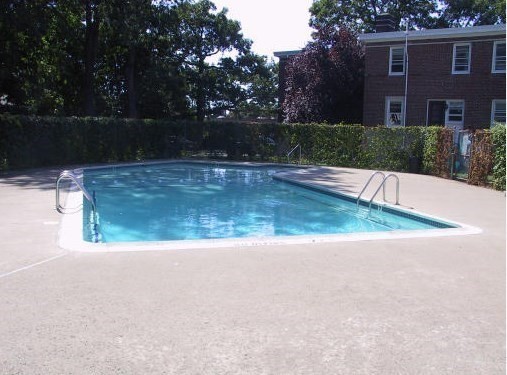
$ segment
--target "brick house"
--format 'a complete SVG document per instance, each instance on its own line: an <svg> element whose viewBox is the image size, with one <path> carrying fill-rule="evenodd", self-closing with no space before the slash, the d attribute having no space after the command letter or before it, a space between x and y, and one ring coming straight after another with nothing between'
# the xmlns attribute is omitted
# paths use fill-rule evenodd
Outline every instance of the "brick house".
<svg viewBox="0 0 507 375"><path fill-rule="evenodd" d="M506 123L506 54L505 25L480 26L474 27L408 31L394 31L394 25L383 22L376 32L359 35L365 49L365 77L363 119L363 124L369 126L384 124L388 126L421 125L441 125L457 129L470 128L487 128L495 121Z"/></svg>

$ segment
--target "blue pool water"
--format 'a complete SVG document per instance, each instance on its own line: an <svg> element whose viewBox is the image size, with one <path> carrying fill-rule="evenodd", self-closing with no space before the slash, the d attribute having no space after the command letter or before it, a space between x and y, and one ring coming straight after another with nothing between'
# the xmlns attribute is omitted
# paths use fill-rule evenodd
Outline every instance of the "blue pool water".
<svg viewBox="0 0 507 375"><path fill-rule="evenodd" d="M366 207L357 208L353 200L274 179L276 173L287 168L272 166L254 167L250 166L216 165L196 163L169 163L85 170L83 176L85 188L96 195L98 225L89 222L92 215L90 206L86 201L83 228L85 241L93 241L94 234L103 242L161 241L201 239L329 234L427 229L439 227L449 227L442 223L385 209L381 212L375 209L370 212Z"/></svg>

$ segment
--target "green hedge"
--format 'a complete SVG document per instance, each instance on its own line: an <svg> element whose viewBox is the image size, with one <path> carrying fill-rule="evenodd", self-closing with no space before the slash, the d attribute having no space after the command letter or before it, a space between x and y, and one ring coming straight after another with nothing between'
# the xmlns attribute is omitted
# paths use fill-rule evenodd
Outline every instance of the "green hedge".
<svg viewBox="0 0 507 375"><path fill-rule="evenodd" d="M310 164L338 165L345 167L353 167L358 166L360 158L364 131L364 127L357 125L340 125L306 124L278 124L277 126L281 128L283 136L279 138L280 142L284 148L289 149L300 143L304 160Z"/></svg>
<svg viewBox="0 0 507 375"><path fill-rule="evenodd" d="M433 126L425 129L424 135L424 143L422 159L422 167L423 173L431 175L435 173L436 169L436 163L438 147L438 142L439 134L442 128L440 127Z"/></svg>
<svg viewBox="0 0 507 375"><path fill-rule="evenodd" d="M493 187L498 190L506 190L506 129L505 125L496 125L491 131L492 135L493 151Z"/></svg>
<svg viewBox="0 0 507 375"><path fill-rule="evenodd" d="M83 163L92 163L126 161L157 158L180 157L181 148L202 140L202 127L197 128L191 122L170 122L147 120L131 120L108 118L60 118L4 115L0 116L0 169L7 169ZM187 141L183 142L184 137Z"/></svg>
<svg viewBox="0 0 507 375"><path fill-rule="evenodd" d="M419 165L423 155L423 147L424 127L418 127L394 128L378 127L373 128L365 128L364 139L365 145L362 157L361 166L370 169L378 169L394 171L408 171L411 158L417 160ZM421 169L418 165L416 169Z"/></svg>
<svg viewBox="0 0 507 375"><path fill-rule="evenodd" d="M441 127L375 128L351 125L209 122L149 120L131 120L111 118L56 118L0 114L0 170L49 166L62 166L74 164L115 162L186 157L225 158L233 160L247 160L287 162L287 151L300 143L304 162L310 164L386 170L405 172L409 171L440 175L444 172L450 159L449 130ZM495 144L495 188L505 188L505 127L498 127L493 137ZM299 155L294 155L290 162L295 162Z"/></svg>

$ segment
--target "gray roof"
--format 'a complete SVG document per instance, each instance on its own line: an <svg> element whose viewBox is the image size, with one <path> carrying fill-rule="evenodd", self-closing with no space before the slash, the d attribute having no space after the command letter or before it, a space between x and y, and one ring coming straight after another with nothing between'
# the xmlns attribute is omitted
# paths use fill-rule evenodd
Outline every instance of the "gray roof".
<svg viewBox="0 0 507 375"><path fill-rule="evenodd" d="M300 50L293 50L289 51L277 51L273 53L275 57L281 58L285 58L291 56L299 54L302 51Z"/></svg>
<svg viewBox="0 0 507 375"><path fill-rule="evenodd" d="M506 28L505 24L500 24L496 25L476 26L471 27L438 29L408 30L408 39L413 40L444 39L447 38L473 37L482 36L501 36L505 37ZM378 42L397 41L405 40L406 35L406 31L398 31L394 32L368 33L358 35L359 39L365 44Z"/></svg>

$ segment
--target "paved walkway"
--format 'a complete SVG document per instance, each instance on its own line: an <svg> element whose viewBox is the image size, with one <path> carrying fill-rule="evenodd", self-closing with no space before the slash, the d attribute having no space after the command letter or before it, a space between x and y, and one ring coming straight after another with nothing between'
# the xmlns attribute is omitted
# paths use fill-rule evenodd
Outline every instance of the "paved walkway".
<svg viewBox="0 0 507 375"><path fill-rule="evenodd" d="M402 206L482 228L482 234L462 236L277 246L122 253L82 253L63 250L56 245L61 216L54 210L54 182L59 170L46 169L0 175L0 374L399 374L505 374L506 226L505 193L426 176L400 174ZM371 172L338 168L322 168L297 172L297 178L309 180L356 194Z"/></svg>

